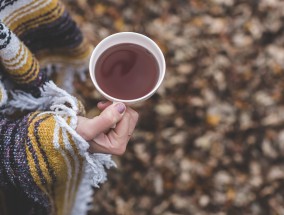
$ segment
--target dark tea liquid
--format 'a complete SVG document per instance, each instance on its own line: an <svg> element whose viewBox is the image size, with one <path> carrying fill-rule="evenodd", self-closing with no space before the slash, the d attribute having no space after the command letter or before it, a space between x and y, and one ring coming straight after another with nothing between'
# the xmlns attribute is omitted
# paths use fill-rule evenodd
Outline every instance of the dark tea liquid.
<svg viewBox="0 0 284 215"><path fill-rule="evenodd" d="M106 50L99 58L96 65L95 70L95 77L100 88L107 94L115 98L125 100L130 100L139 98L149 93L155 86L158 80L159 76L159 69L157 61L151 53L143 47L135 44L127 43L117 45L113 46Z"/></svg>

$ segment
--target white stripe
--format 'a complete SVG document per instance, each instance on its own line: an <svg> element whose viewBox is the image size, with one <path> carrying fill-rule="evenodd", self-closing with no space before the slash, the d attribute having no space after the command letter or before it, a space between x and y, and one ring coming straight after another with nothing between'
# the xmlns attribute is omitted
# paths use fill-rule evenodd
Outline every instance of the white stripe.
<svg viewBox="0 0 284 215"><path fill-rule="evenodd" d="M14 64L17 64L23 56L25 54L26 48L27 47L23 47L17 58L16 58L15 58L16 57L17 53L18 53L21 46L22 46L24 45L20 43L19 46L18 50L15 52L14 51L14 56L12 58L6 59L5 58L4 64L10 66ZM12 59L14 58L15 59L9 62L6 62Z"/></svg>
<svg viewBox="0 0 284 215"><path fill-rule="evenodd" d="M10 5L6 7L3 11L1 11L0 15L0 19L2 20L18 9L23 7L28 4L29 4L34 1L37 1L35 0L24 0L26 1L21 0L21 1L14 2L13 5Z"/></svg>
<svg viewBox="0 0 284 215"><path fill-rule="evenodd" d="M16 59L15 59L14 63L17 65L13 66L6 65L6 68L10 70L15 70L19 69L25 65L27 63L29 52L27 48L24 48L22 52L24 53L22 54L21 55L21 56ZM16 49L15 45L13 43L14 41L12 40L11 39L10 45L8 45L6 49L4 49L4 50L8 49L6 50L15 49ZM13 56L15 56L17 52L14 50L13 51ZM19 41L17 37L16 39L14 35L13 36L12 38L15 38L15 39L15 43L17 39ZM21 61L22 56L24 56L24 57ZM18 45L17 49L17 51L19 47ZM10 56L9 59L11 59ZM12 56L12 53L11 54Z"/></svg>
<svg viewBox="0 0 284 215"><path fill-rule="evenodd" d="M13 58L15 58L18 52L19 54L19 55L22 55L24 51L25 47L26 48L24 44L21 42L20 42L18 38L14 38L12 39L13 44L11 44L10 43L9 48L14 50L11 54L14 56L7 56L7 55L6 53L4 57L3 55L3 61L6 63L4 64L9 63L10 63L12 61L14 62L16 59L13 60ZM21 50L20 54L19 52L21 48ZM14 35L11 36L14 37ZM10 62L6 62L9 61L10 61ZM16 50L17 49L17 52Z"/></svg>
<svg viewBox="0 0 284 215"><path fill-rule="evenodd" d="M89 209L89 208L88 204L92 202L93 197L92 199L93 192L92 185L100 183L103 183L106 179L106 175L105 168L109 168L116 165L114 163L111 159L111 155L101 154L94 154L90 156L87 152L85 154L86 158L90 158L94 161L91 163L95 163L97 164L95 168L95 169L91 166L88 159L84 161L83 175L77 192L76 199L74 203L74 206L72 210L71 215L86 215ZM98 176L103 176L101 180L94 181L93 176L98 179L100 177L95 177ZM81 142L77 142L78 145Z"/></svg>
<svg viewBox="0 0 284 215"><path fill-rule="evenodd" d="M7 17L5 17L5 23L7 23L7 24L11 22L16 19L16 17L20 15L28 10L30 10L30 8L31 8L38 5L38 4L42 2L40 0L36 1L38 0L32 0L34 1L29 4L27 4L20 8L19 9L18 11L14 11L10 13L9 13ZM28 6L25 8L23 7Z"/></svg>
<svg viewBox="0 0 284 215"><path fill-rule="evenodd" d="M73 148L70 142L69 141L66 130L64 129L62 129L63 139L64 144L66 149L69 151L72 156L72 157L74 160L75 170L72 176L73 183L71 183L70 194L73 198L76 193L76 187L79 174L79 161L78 157L73 149ZM69 202L72 204L73 204L73 202ZM71 205L69 205L70 207L71 209Z"/></svg>
<svg viewBox="0 0 284 215"><path fill-rule="evenodd" d="M0 102L0 107L5 104L6 104L7 100L7 93L4 87L2 82L0 82L0 86L1 96L2 96Z"/></svg>
<svg viewBox="0 0 284 215"><path fill-rule="evenodd" d="M77 122L77 118L76 114L78 110L76 99L65 91L57 87L53 82L48 82L41 90L41 98L45 98L45 100L40 100L36 98L33 98L34 101L27 101L32 98L29 94L19 93L18 98L22 98L20 102L11 107L15 107L26 101L26 106L33 104L40 107L52 110L48 112L42 112L43 115L48 113L53 114L56 121L56 128L54 132L54 145L57 149L61 148L58 142L59 127L60 127L70 134L81 156L84 157L84 165L82 169L83 174L79 184L72 210L71 215L86 215L89 208L88 204L92 201L92 197L93 191L92 186L98 187L100 183L106 182L106 173L105 169L109 169L111 167L116 166L112 160L110 155L102 154L91 154L87 152L89 146L88 142L81 137L76 131ZM70 104L72 108L63 108L64 101L66 101ZM64 118L62 118L70 115L71 120L69 125Z"/></svg>
<svg viewBox="0 0 284 215"><path fill-rule="evenodd" d="M67 179L65 192L63 206L63 214L67 215L69 214L68 207L68 199L70 187L70 183L72 176L72 168L69 160L66 154L62 148L61 147L59 143L59 131L60 127L59 123L56 122L54 132L54 136L53 143L55 147L61 154L65 161L67 168Z"/></svg>
<svg viewBox="0 0 284 215"><path fill-rule="evenodd" d="M11 32L11 39L9 43L5 49L0 50L0 54L4 65L8 70L15 70L19 69L24 66L27 62L29 53L28 49L21 43L14 33ZM21 45L24 46L21 51L18 57L16 58L15 58L16 56L18 53L21 46ZM13 59L14 57L15 59L13 61L9 62L5 62L4 60L8 60ZM5 31L9 29L6 26L4 27ZM11 66L14 64L15 64L15 66Z"/></svg>
<svg viewBox="0 0 284 215"><path fill-rule="evenodd" d="M11 32L11 39L9 43L6 48L0 50L0 54L2 59L10 59L16 56L20 47L20 42L18 38ZM3 30L7 35L9 31L9 30L5 25Z"/></svg>
<svg viewBox="0 0 284 215"><path fill-rule="evenodd" d="M84 162L84 165L82 169L83 173L79 186L73 208L72 207L71 215L86 215L89 209L88 204L92 202L93 190L91 186L92 182L92 180L90 177L91 172L87 173L86 168L87 170L87 162Z"/></svg>
<svg viewBox="0 0 284 215"><path fill-rule="evenodd" d="M53 1L51 0L44 0L42 1L37 1L37 4L34 4L37 5L35 6L40 5L34 9L30 9L33 5L32 5L29 7L28 7L15 17L13 17L15 18L8 21L6 21L7 25L12 25L10 24L14 23L23 17L36 11L38 11L45 7ZM13 23L10 23L11 22Z"/></svg>

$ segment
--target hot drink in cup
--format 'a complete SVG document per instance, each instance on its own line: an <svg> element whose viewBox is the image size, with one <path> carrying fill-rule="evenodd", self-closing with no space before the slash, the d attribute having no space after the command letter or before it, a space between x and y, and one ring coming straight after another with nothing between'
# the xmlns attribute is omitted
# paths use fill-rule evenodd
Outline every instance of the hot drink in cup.
<svg viewBox="0 0 284 215"><path fill-rule="evenodd" d="M95 49L92 54L90 62L90 74L93 82L98 91L107 99L115 102L134 103L145 100L154 94L160 85L165 75L165 59L159 47L149 38L143 35L131 32L124 32L109 36L100 43Z"/></svg>

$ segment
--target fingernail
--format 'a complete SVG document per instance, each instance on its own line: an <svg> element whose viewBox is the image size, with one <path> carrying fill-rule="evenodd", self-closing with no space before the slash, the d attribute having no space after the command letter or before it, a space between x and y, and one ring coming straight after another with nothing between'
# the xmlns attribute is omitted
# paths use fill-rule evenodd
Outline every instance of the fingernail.
<svg viewBox="0 0 284 215"><path fill-rule="evenodd" d="M123 103L119 103L115 105L115 107L120 114L124 113L124 112L126 108L126 107Z"/></svg>

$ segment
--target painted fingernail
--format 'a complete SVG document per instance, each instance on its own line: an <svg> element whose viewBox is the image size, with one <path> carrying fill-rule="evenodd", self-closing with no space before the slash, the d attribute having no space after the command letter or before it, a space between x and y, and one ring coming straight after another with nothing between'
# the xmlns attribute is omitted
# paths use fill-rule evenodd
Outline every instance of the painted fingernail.
<svg viewBox="0 0 284 215"><path fill-rule="evenodd" d="M123 103L119 103L115 105L115 107L120 114L124 113L124 112L126 108L126 107Z"/></svg>

